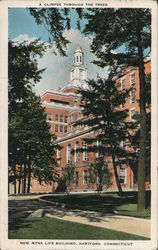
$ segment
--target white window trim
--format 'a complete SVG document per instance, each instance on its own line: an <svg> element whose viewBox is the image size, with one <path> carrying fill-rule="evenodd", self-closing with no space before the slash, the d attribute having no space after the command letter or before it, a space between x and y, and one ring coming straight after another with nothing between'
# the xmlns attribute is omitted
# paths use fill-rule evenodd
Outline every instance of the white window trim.
<svg viewBox="0 0 158 250"><path fill-rule="evenodd" d="M59 130L58 124L55 124L55 131L56 133L60 131Z"/></svg>
<svg viewBox="0 0 158 250"><path fill-rule="evenodd" d="M120 174L121 177L121 171L122 171L124 171L124 175L122 175L124 178L124 182L122 183L120 183L126 185L127 183L127 169L125 168L120 168L120 171L121 169Z"/></svg>
<svg viewBox="0 0 158 250"><path fill-rule="evenodd" d="M135 89L132 89L130 95L130 104L136 103L135 102ZM132 101L132 92L134 92L134 101Z"/></svg>
<svg viewBox="0 0 158 250"><path fill-rule="evenodd" d="M88 160L88 152L87 151L83 151L83 161L87 162ZM88 144L87 143L83 143L83 149L84 149L88 148ZM86 156L87 156L87 157L86 158Z"/></svg>
<svg viewBox="0 0 158 250"><path fill-rule="evenodd" d="M76 163L80 161L77 161L77 154L80 152L76 152L76 150L80 148L80 145L78 140L75 144L75 160ZM78 145L78 146L77 147L77 145Z"/></svg>
<svg viewBox="0 0 158 250"><path fill-rule="evenodd" d="M126 81L124 76L121 80L121 90L124 90L125 89ZM124 79L125 83L124 88L122 88L122 82Z"/></svg>
<svg viewBox="0 0 158 250"><path fill-rule="evenodd" d="M136 75L134 71L130 73L130 86L134 85L136 81ZM135 76L135 80L132 84L132 77L133 73Z"/></svg>
<svg viewBox="0 0 158 250"><path fill-rule="evenodd" d="M71 144L69 144L67 145L67 163L69 163L69 160L70 160L71 163ZM69 146L70 146L70 157L69 157ZM69 159L70 158L70 159Z"/></svg>
<svg viewBox="0 0 158 250"><path fill-rule="evenodd" d="M125 150L126 150L126 141L121 141L120 143L120 147Z"/></svg>
<svg viewBox="0 0 158 250"><path fill-rule="evenodd" d="M131 111L134 110L135 112L135 108L131 108L130 111L130 120L133 121L136 119L133 119L131 115Z"/></svg>
<svg viewBox="0 0 158 250"><path fill-rule="evenodd" d="M48 120L51 121L52 121L52 114L48 114Z"/></svg>
<svg viewBox="0 0 158 250"><path fill-rule="evenodd" d="M84 170L83 173L83 184L86 185L87 185L87 170ZM85 177L84 179L85 175L84 174L86 173L86 184L85 181Z"/></svg>
<svg viewBox="0 0 158 250"><path fill-rule="evenodd" d="M57 149L57 161L60 166L61 163L61 150Z"/></svg>

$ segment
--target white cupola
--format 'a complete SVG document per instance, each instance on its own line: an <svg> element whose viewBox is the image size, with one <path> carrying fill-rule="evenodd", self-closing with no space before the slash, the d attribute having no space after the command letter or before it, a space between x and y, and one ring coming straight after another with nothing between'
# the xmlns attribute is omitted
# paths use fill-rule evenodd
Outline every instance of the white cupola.
<svg viewBox="0 0 158 250"><path fill-rule="evenodd" d="M79 46L81 45L78 45L74 53L74 65L79 65L84 64L84 54L81 47Z"/></svg>
<svg viewBox="0 0 158 250"><path fill-rule="evenodd" d="M71 86L80 87L85 88L87 85L86 80L87 82L87 70L85 66L84 65L84 54L82 48L78 45L74 53L73 64L70 70L70 80L68 85Z"/></svg>

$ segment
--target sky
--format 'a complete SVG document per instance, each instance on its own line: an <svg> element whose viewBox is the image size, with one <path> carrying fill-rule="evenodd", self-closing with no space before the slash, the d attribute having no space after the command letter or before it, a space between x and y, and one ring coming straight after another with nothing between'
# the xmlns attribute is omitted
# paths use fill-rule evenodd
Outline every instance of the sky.
<svg viewBox="0 0 158 250"><path fill-rule="evenodd" d="M46 68L46 69L42 75L41 81L37 85L36 83L35 91L38 95L42 93L48 89L57 90L67 85L69 81L69 71L73 63L73 54L78 44L82 47L84 54L85 61L85 65L87 68L88 78L95 78L98 74L102 77L107 77L107 70L96 66L92 62L96 57L90 52L90 46L92 41L91 37L87 37L82 34L76 27L76 15L75 11L71 11L71 28L69 31L65 30L64 35L71 43L67 47L66 54L67 52L67 57L63 57L58 54L56 55L52 52L57 48L47 49L42 58L38 59L39 69ZM9 8L9 39L15 41L22 42L27 40L30 41L40 38L43 41L48 41L49 36L47 31L44 26L38 26L35 21L33 17L29 13L29 11L25 8ZM82 22L82 27L84 24Z"/></svg>

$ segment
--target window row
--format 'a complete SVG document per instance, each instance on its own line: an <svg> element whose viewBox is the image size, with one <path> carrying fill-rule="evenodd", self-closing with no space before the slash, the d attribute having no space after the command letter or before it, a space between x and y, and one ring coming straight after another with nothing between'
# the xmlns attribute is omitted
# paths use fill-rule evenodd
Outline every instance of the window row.
<svg viewBox="0 0 158 250"><path fill-rule="evenodd" d="M136 80L135 75L135 73L131 73L130 76L130 84L133 85L134 84ZM124 90L125 88L125 82L126 84L125 78L122 78L121 83L121 89Z"/></svg>
<svg viewBox="0 0 158 250"><path fill-rule="evenodd" d="M60 115L60 117L57 113L55 116L55 121L58 121L66 123L68 122L68 116L66 116ZM52 114L48 114L48 120L52 121L53 119Z"/></svg>
<svg viewBox="0 0 158 250"><path fill-rule="evenodd" d="M89 171L85 170L83 172L83 183L85 186L88 182L88 172ZM75 185L78 186L79 182L79 172L75 172Z"/></svg>
<svg viewBox="0 0 158 250"><path fill-rule="evenodd" d="M76 142L75 147L75 159L74 159L76 163L80 161L80 147L79 142ZM88 148L88 144L84 142L83 145L83 161L88 161L88 150L87 152ZM71 163L72 161L72 148L70 143L67 147L67 163Z"/></svg>
<svg viewBox="0 0 158 250"><path fill-rule="evenodd" d="M67 133L68 131L68 127L66 126L56 124L55 127L55 132L62 132ZM53 125L51 124L49 124L49 130L51 130Z"/></svg>
<svg viewBox="0 0 158 250"><path fill-rule="evenodd" d="M125 168L120 168L120 183L122 184L126 184L127 182L127 169ZM88 172L89 171L85 170L83 172L83 183L84 185L88 184ZM77 170L75 173L75 179L74 177L75 181L75 185L78 186L79 182L79 173Z"/></svg>
<svg viewBox="0 0 158 250"><path fill-rule="evenodd" d="M43 181L38 181L38 183L36 179L34 179L34 188L36 189L38 184L39 188L43 187L41 186L47 187L48 185L51 186L53 185L53 181L50 180L49 182Z"/></svg>
<svg viewBox="0 0 158 250"><path fill-rule="evenodd" d="M130 104L136 103L135 102L136 98L135 93L135 89L132 89L130 93ZM123 104L122 102L122 107L125 107L126 103L125 101Z"/></svg>
<svg viewBox="0 0 158 250"><path fill-rule="evenodd" d="M80 154L81 154L79 142L77 141L75 145L74 161L77 163L81 162L80 161ZM67 149L66 156L66 161L67 163L71 163L72 161L72 149L71 144L68 144L67 148L66 151ZM83 149L82 160L85 162L89 161L88 160L88 153L87 148L88 150L88 145L87 143L83 143ZM61 160L61 150L57 149L57 162L60 166Z"/></svg>

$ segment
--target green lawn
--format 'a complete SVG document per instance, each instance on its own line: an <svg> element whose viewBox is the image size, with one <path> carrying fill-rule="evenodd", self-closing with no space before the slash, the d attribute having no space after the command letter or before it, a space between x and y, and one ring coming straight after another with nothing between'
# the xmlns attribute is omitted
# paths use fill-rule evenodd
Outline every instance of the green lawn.
<svg viewBox="0 0 158 250"><path fill-rule="evenodd" d="M138 213L137 210L137 192L124 192L122 196L120 197L117 192L112 192L114 193L110 193L92 194L76 194L72 195L54 196L47 196L43 197L43 199L66 204L71 208L74 208L84 210L91 210L101 212L112 212L113 210L117 211L118 214L123 215L138 217L145 218L150 218L150 192L146 192L146 211L143 213Z"/></svg>
<svg viewBox="0 0 158 250"><path fill-rule="evenodd" d="M142 237L125 233L119 232L112 230L85 225L78 223L69 222L58 219L44 217L38 220L32 220L28 219L28 213L20 212L10 212L9 215L9 236L8 234L9 239L74 239L78 239L91 240L89 239L98 240L149 240L146 238Z"/></svg>

